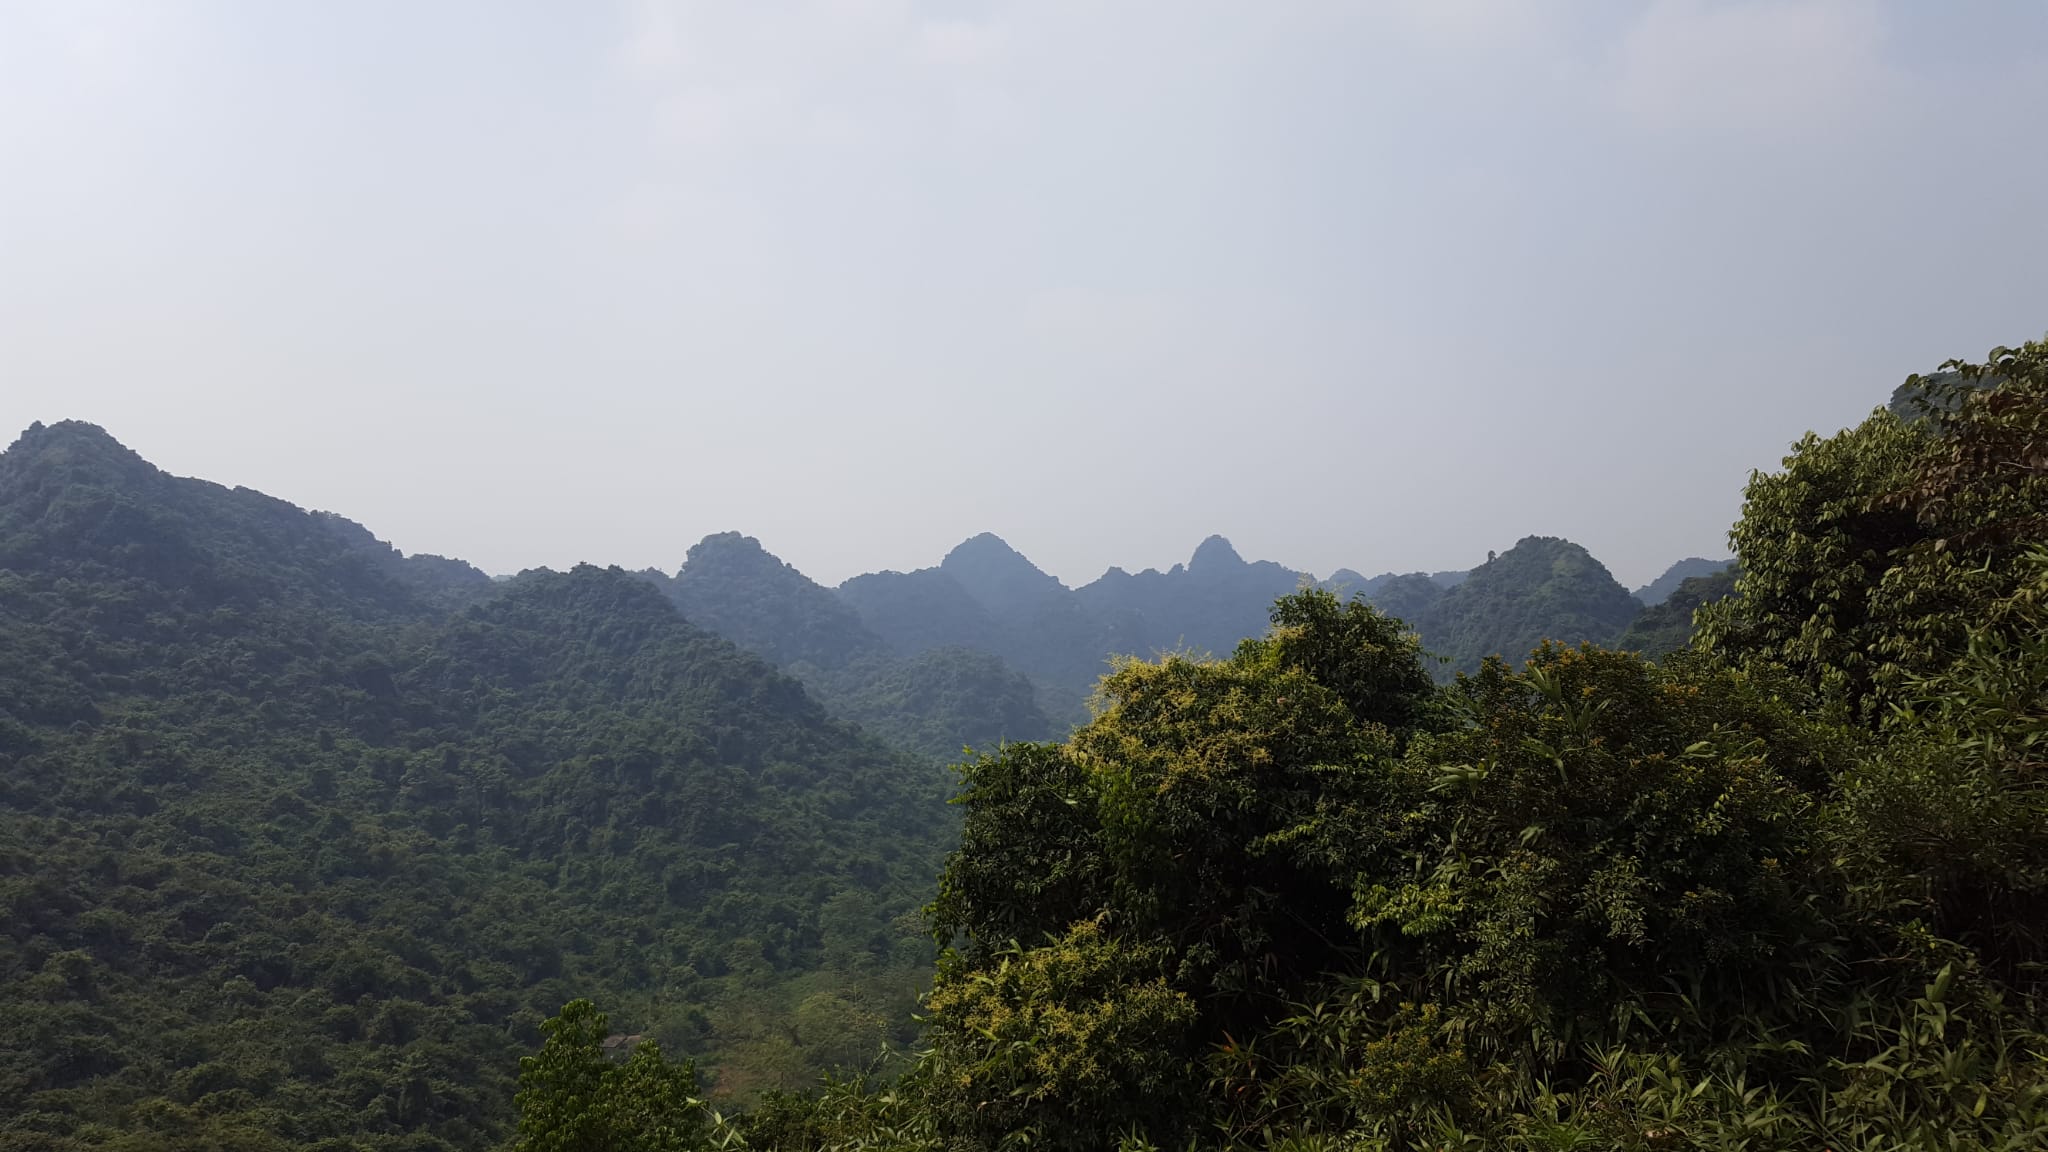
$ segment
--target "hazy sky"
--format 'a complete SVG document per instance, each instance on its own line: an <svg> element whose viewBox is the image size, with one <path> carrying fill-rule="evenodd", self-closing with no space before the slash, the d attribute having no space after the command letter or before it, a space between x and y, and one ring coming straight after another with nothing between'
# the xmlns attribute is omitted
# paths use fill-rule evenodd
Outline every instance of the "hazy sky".
<svg viewBox="0 0 2048 1152"><path fill-rule="evenodd" d="M1655 3L915 2L182 4L0 1L0 425L89 419L162 466L345 513L406 550L455 554L496 572L585 560L673 568L700 535L739 528L820 580L931 563L965 535L993 530L1070 584L1121 567L1169 566L1218 531L1244 554L1318 571L1465 567L1533 532L1577 539L1634 585L1683 554L1720 554L1749 469L1773 466L1801 431L1853 424L1908 373L2048 331L2048 3L2037 0L1673 0Z"/></svg>

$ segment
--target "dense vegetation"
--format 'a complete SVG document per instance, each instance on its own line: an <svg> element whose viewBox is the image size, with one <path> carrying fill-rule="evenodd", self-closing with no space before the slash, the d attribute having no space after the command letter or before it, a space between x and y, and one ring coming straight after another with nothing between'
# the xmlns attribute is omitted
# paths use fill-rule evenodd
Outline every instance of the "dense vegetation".
<svg viewBox="0 0 2048 1152"><path fill-rule="evenodd" d="M683 619L648 585L619 571L532 572L499 587L464 565L399 555L356 526L256 494L163 475L91 426L34 427L0 458L0 1146L12 1148L485 1148L508 1132L515 1058L566 1001L589 996L612 1006L623 1028L699 1053L722 1093L744 1095L868 1059L908 1031L909 1000L932 955L913 918L953 832L943 775L836 724L793 681Z"/></svg>
<svg viewBox="0 0 2048 1152"><path fill-rule="evenodd" d="M1734 565L1727 565L1714 572L1683 578L1668 595L1643 609L1613 643L1617 649L1639 652L1647 657L1658 658L1689 648L1692 640L1697 610L1703 605L1724 599L1735 592L1738 572Z"/></svg>
<svg viewBox="0 0 2048 1152"><path fill-rule="evenodd" d="M1466 575L1347 576L1343 595L1208 540L1188 565L1068 590L991 536L968 541L937 568L820 588L736 534L706 539L675 577L585 567L494 582L458 561L400 555L356 525L249 492L165 476L89 425L32 427L0 461L0 1149L525 1148L529 1150L1151 1148L2036 1148L2048 1143L2048 798L2039 785L2048 693L2048 346L2033 344L1914 380L1856 429L1800 441L1779 471L1753 476L1733 538L1737 562L1644 609L1577 545L1533 536ZM969 744L956 817L931 758ZM1093 715L1070 696L1104 665Z"/></svg>
<svg viewBox="0 0 2048 1152"><path fill-rule="evenodd" d="M1800 442L1780 472L1754 477L1737 530L1738 594L1703 604L1694 648L1653 663L1633 653L1544 644L1520 671L1494 658L1446 686L1432 680L1414 635L1366 603L1311 588L1279 600L1268 632L1221 660L1178 655L1121 665L1103 686L1104 710L1065 743L1012 745L964 765L966 823L929 916L946 949L924 1004L924 1049L891 1084L845 1082L724 1116L682 1097L688 1074L648 1047L627 1067L603 1063L589 1005L572 1006L522 1073L524 1148L1059 1149L2033 1149L2048 1143L2048 798L2039 781L2048 717L2048 344L1950 368L1966 383L1909 422L1883 411L1855 431ZM1583 564L1566 549L1541 542L1518 567L1546 555L1554 577Z"/></svg>
<svg viewBox="0 0 2048 1152"><path fill-rule="evenodd" d="M1697 557L1691 557L1676 562L1655 580L1633 592L1634 597L1647 607L1656 607L1665 603L1685 580L1712 576L1729 567L1730 560L1715 561Z"/></svg>
<svg viewBox="0 0 2048 1152"><path fill-rule="evenodd" d="M1393 611L1416 628L1428 649L1444 657L1454 671L1476 671L1485 658L1495 656L1520 657L1544 640L1611 642L1643 608L1583 547L1555 537L1527 537L1506 552L1493 556L1453 587L1432 594L1433 582L1399 577L1368 598Z"/></svg>

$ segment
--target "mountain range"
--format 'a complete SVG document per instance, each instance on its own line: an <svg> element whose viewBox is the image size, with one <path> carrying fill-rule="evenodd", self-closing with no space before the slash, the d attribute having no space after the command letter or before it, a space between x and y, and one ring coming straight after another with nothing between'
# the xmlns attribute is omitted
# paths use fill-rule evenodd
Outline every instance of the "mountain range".
<svg viewBox="0 0 2048 1152"><path fill-rule="evenodd" d="M431 1133L434 1147L486 1148L505 1137L516 1057L566 999L602 998L627 1027L699 1056L717 1094L742 1098L865 1061L909 1032L911 996L933 952L915 916L957 828L940 762L973 748L1064 737L1114 657L1186 650L1222 654L1266 630L1273 600L1316 583L1399 614L1454 671L1552 639L1613 641L1645 610L1582 547L1532 536L1467 573L1308 574L1242 556L1217 536L1169 571L1111 572L1070 589L991 534L966 540L931 567L819 585L737 532L700 540L673 574L583 566L496 579L457 559L399 553L362 525L253 491L167 475L91 424L34 425L0 456L0 1037L0 1113L18 1130L93 1139L177 1129L192 1147L269 1147L248 1132L393 1147L402 1134Z"/></svg>
<svg viewBox="0 0 2048 1152"><path fill-rule="evenodd" d="M1115 658L1184 650L1220 656L1266 631L1273 601L1309 585L1361 598L1410 625L1440 659L1439 674L1474 671L1487 655L1521 659L1542 641L1611 643L1683 579L1720 570L1727 563L1688 558L1633 595L1582 547L1560 538L1531 536L1470 571L1390 573L1367 577L1345 568L1324 579L1268 561L1247 561L1220 535L1202 540L1186 564L1132 573L1115 567L1093 582L1071 589L991 533L967 539L930 568L863 574L828 589L773 556L752 538L728 531L699 541L676 573L643 572L688 617L797 676L842 715L919 751L947 756L994 739L1036 740L1086 718L1090 693ZM970 674L988 693L894 691L878 684L932 684Z"/></svg>

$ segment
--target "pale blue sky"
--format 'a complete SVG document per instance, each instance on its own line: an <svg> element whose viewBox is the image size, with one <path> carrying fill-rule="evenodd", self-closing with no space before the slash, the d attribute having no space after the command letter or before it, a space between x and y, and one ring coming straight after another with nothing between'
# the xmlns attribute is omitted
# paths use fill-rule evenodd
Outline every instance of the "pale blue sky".
<svg viewBox="0 0 2048 1152"><path fill-rule="evenodd" d="M1801 431L1853 423L1909 372L2048 330L2048 3L1750 0L1584 3L911 2L207 4L0 1L0 425L94 420L160 465L350 515L405 549L457 554L495 572L588 560L673 568L705 532L739 528L819 579L931 563L965 535L994 530L1067 582L1181 560L1212 531L1246 554L1319 571L1466 567L1531 532L1572 537L1635 585L1683 554L1719 554L1748 469L1772 466Z"/></svg>

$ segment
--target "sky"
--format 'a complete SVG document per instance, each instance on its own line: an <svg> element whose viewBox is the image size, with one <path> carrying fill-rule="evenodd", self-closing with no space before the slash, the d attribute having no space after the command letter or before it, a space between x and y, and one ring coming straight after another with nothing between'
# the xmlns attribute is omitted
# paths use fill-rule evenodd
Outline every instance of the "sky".
<svg viewBox="0 0 2048 1152"><path fill-rule="evenodd" d="M819 580L932 564L963 537L992 530L1066 582L1182 561L1212 532L1244 554L1316 572L1465 568L1533 533L1578 540L1632 586L1684 555L1722 555L1749 471L1772 468L1801 433L1855 424L1909 373L2048 333L2048 5L2034 0L1658 0L1646 3L748 0L725 3L205 3L0 0L0 443L33 421L91 420L160 466L351 516L403 549L459 556L495 573L584 561L672 569L703 534L738 529Z"/></svg>

